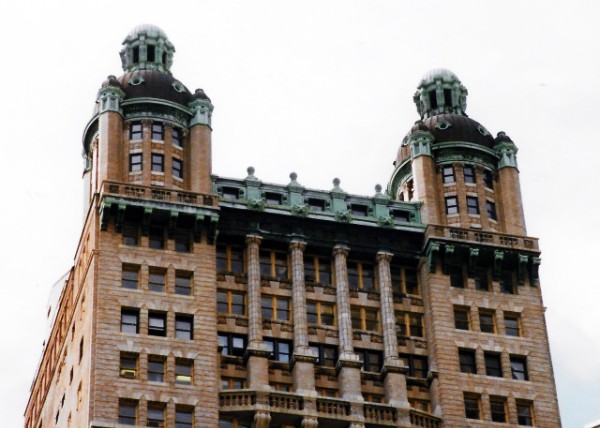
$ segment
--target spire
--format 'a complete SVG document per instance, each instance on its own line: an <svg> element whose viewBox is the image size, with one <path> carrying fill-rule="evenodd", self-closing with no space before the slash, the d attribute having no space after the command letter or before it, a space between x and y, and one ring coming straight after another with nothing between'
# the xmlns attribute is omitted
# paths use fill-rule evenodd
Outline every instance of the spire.
<svg viewBox="0 0 600 428"><path fill-rule="evenodd" d="M424 75L413 98L422 119L434 116L440 114L457 114L466 116L465 112L466 108L466 97L468 92L454 73L446 69L434 69Z"/></svg>
<svg viewBox="0 0 600 428"><path fill-rule="evenodd" d="M163 30L154 25L144 24L136 27L129 33L123 42L123 48L120 53L123 69L126 73L135 70L152 69L166 72L170 72L170 68L172 64L172 60L175 49L173 45L168 39Z"/></svg>

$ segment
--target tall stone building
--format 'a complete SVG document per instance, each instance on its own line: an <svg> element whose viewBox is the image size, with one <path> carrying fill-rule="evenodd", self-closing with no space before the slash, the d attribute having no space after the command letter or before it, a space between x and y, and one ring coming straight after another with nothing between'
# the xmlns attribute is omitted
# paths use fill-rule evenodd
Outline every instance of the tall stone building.
<svg viewBox="0 0 600 428"><path fill-rule="evenodd" d="M170 73L175 48L158 27L140 25L126 37L121 53L124 75L108 77L98 92L96 111L84 130L85 221L73 266L65 281L54 311L52 328L33 384L24 419L26 428L146 426L157 427L418 427L561 426L538 276L540 257L537 239L526 236L514 142L502 131L495 139L488 130L465 114L467 90L452 72L437 69L424 76L414 97L420 117L401 144L389 184L369 198L346 193L335 179L331 190L306 189L293 173L286 185L263 183L249 167L245 179L225 178L211 174L211 101L201 89L191 92Z"/></svg>

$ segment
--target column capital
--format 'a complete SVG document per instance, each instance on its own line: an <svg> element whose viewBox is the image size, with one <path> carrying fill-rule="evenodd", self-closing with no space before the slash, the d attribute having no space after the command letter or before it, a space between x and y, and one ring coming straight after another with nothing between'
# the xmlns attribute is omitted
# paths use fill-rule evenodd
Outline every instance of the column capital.
<svg viewBox="0 0 600 428"><path fill-rule="evenodd" d="M350 251L350 248L347 246L343 244L338 244L334 246L332 254L335 256L339 254L344 255L342 256L347 257Z"/></svg>
<svg viewBox="0 0 600 428"><path fill-rule="evenodd" d="M255 234L249 234L251 235L247 235L245 240L247 245L248 244L255 243L259 245L263 239L262 236Z"/></svg>
<svg viewBox="0 0 600 428"><path fill-rule="evenodd" d="M307 244L306 241L299 239L292 239L294 240L290 241L289 246L290 250L297 250L304 251L304 248L305 250Z"/></svg>
<svg viewBox="0 0 600 428"><path fill-rule="evenodd" d="M393 257L393 253L383 250L379 250L376 255L376 259L378 262L383 261L385 261L390 262Z"/></svg>

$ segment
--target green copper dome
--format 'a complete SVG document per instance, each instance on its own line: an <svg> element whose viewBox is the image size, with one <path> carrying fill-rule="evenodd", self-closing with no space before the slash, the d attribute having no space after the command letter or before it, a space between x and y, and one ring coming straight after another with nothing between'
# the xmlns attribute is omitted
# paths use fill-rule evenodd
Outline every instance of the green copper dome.
<svg viewBox="0 0 600 428"><path fill-rule="evenodd" d="M458 77L450 70L441 68L434 69L426 73L421 80L413 99L417 107L417 109L422 119L428 118L440 114L454 114L465 115L467 90L461 83Z"/></svg>
<svg viewBox="0 0 600 428"><path fill-rule="evenodd" d="M169 72L172 64L172 60L175 49L173 45L168 39L164 31L158 27L153 25L146 24L138 26L131 30L123 42L123 48L120 53L124 72L129 72L139 70L157 70L163 72Z"/></svg>

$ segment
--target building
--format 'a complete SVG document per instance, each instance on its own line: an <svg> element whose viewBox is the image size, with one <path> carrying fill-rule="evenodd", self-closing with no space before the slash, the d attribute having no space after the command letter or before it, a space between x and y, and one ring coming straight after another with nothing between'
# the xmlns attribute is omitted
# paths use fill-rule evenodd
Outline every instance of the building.
<svg viewBox="0 0 600 428"><path fill-rule="evenodd" d="M64 283L25 414L26 428L143 426L190 427L461 427L514 426L560 427L560 421L538 275L540 255L537 239L526 236L514 142L502 132L495 139L483 126L465 115L467 91L456 76L447 70L433 70L422 79L414 98L420 117L402 142L387 189L378 186L372 198L347 194L336 179L331 190L306 190L292 173L288 185L262 183L251 167L243 179L222 178L211 173L211 101L201 89L192 93L169 72L175 49L161 29L148 25L135 28L125 39L121 53L124 75L108 77L97 94L96 111L84 130L86 216L73 267Z"/></svg>

